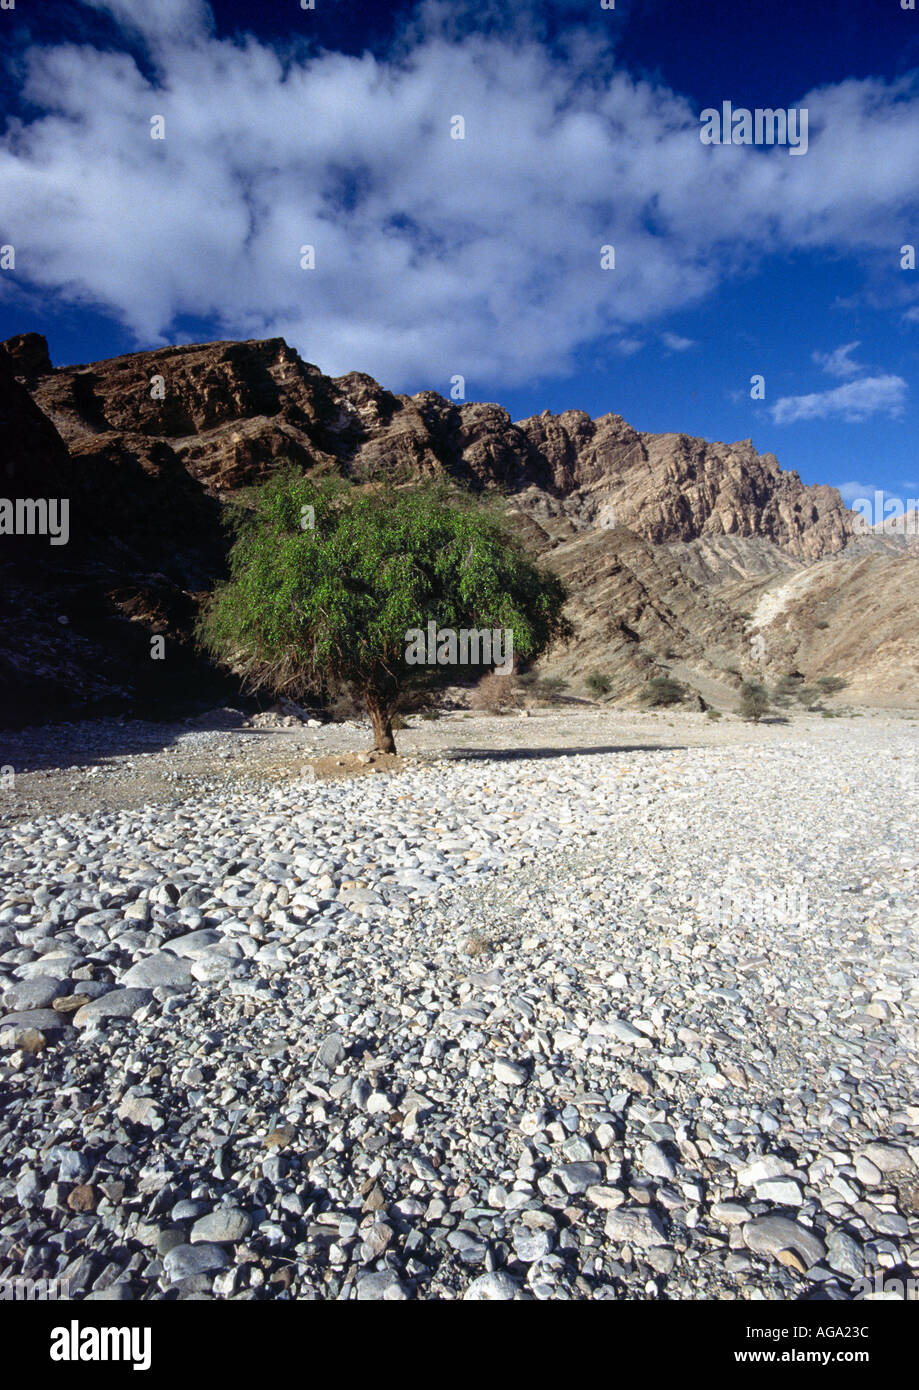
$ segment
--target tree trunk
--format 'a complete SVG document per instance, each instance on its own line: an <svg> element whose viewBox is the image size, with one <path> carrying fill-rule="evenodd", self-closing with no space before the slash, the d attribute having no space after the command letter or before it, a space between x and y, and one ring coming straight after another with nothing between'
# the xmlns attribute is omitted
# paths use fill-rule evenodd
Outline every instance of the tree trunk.
<svg viewBox="0 0 919 1390"><path fill-rule="evenodd" d="M366 700L374 735L374 745L375 751L386 753L396 753L396 748L391 723L391 716L388 707L384 705L375 693L367 693Z"/></svg>

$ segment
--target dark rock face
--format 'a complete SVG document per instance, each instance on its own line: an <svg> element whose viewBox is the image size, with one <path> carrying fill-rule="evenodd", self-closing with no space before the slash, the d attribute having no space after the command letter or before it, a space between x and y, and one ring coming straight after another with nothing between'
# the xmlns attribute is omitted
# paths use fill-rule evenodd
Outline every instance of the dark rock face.
<svg viewBox="0 0 919 1390"><path fill-rule="evenodd" d="M60 495L60 489L69 485L72 468L67 448L52 423L33 401L28 391L17 378L15 360L0 350L0 477L4 497Z"/></svg>
<svg viewBox="0 0 919 1390"><path fill-rule="evenodd" d="M12 725L84 714L172 707L199 688L202 696L232 688L195 655L190 637L197 609L194 591L208 589L223 565L224 544L219 525L220 505L193 482L167 445L158 440L111 433L77 441L69 448L15 373L20 362L0 351L0 497L12 503L24 498L66 504L67 543L53 545L48 534L0 534L0 724ZM166 637L166 659L152 660L150 637L156 632Z"/></svg>
<svg viewBox="0 0 919 1390"><path fill-rule="evenodd" d="M35 333L28 333L14 336L3 344L6 355L12 365L13 374L31 384L53 371L47 341L42 335Z"/></svg>
<svg viewBox="0 0 919 1390"><path fill-rule="evenodd" d="M678 642L685 660L702 669L712 666L711 650L742 651L745 640L737 613L697 578L709 562L695 551L721 537L759 546L756 563L767 577L843 550L852 536L850 514L833 488L810 488L746 441L729 445L677 435L638 434L617 414L594 419L577 410L515 422L497 404L453 404L431 391L408 397L391 393L360 372L329 379L280 339L170 347L81 366L52 368L44 338L24 333L0 347L0 475L3 497L67 497L70 502L70 543L55 548L43 537L0 536L0 576L6 583L0 642L0 720L11 722L167 701L181 690L211 692L221 680L195 655L191 635L199 598L222 572L226 542L220 526L221 503L267 476L282 459L307 469L336 470L356 481L385 478L398 482L447 474L473 489L500 488L524 541L566 577L579 626L575 642L558 658L565 675L582 675L602 661L623 667L616 692L627 695L654 667L655 645ZM150 662L152 633L167 636L168 660ZM687 555L665 552L680 542Z"/></svg>

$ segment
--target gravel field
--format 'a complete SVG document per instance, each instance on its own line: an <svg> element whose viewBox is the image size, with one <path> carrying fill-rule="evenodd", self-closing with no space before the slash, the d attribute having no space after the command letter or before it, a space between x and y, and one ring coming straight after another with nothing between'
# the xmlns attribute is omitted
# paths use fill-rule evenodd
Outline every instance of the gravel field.
<svg viewBox="0 0 919 1390"><path fill-rule="evenodd" d="M172 727L108 720L5 735L0 763L16 772L0 803L0 1277L65 1278L72 1296L110 1299L766 1299L891 1297L883 1282L919 1275L919 1095L917 1091L919 722L890 712L756 725L692 714L631 714L573 707L524 719L453 715L399 733L399 761L358 762L369 732L357 725L252 728L230 710Z"/></svg>

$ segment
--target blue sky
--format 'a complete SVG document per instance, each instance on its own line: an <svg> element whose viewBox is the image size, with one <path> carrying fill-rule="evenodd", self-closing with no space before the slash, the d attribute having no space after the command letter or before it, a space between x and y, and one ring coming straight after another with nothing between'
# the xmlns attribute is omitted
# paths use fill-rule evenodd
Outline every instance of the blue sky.
<svg viewBox="0 0 919 1390"><path fill-rule="evenodd" d="M15 268L0 271L0 337L31 329L46 333L55 363L79 362L170 342L281 335L325 371L366 370L394 390L449 390L454 375L465 377L467 400L498 400L517 418L549 408L618 412L638 428L753 441L807 481L919 498L919 270L902 269L900 246L919 245L919 12L895 0L697 0L618 0L613 11L594 1L403 0L386 5L317 0L310 12L292 0L204 5L203 0L104 0L36 6L21 1L1 15L0 244L15 247ZM700 113L727 100L736 108L807 109L807 153L748 145L702 145ZM315 246L315 270L301 269L300 246ZM601 269L601 246L615 246L615 269ZM765 399L751 399L752 376L765 378ZM150 139L153 117L163 116L165 139ZM451 139L457 114L465 121L465 140Z"/></svg>

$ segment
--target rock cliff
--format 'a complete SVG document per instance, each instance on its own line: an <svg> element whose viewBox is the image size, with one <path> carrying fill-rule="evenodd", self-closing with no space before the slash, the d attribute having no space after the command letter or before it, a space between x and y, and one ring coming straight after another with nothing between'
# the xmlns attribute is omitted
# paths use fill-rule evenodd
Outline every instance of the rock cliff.
<svg viewBox="0 0 919 1390"><path fill-rule="evenodd" d="M80 366L52 367L43 337L24 333L0 348L0 461L6 495L69 497L72 535L67 547L51 548L43 538L1 537L0 568L4 582L0 717L6 721L147 704L212 693L221 682L194 653L190 635L198 600L222 571L221 504L287 459L304 469L340 472L355 481L448 476L476 490L500 489L525 542L568 582L576 637L546 660L547 668L577 684L590 670L609 670L618 698L632 698L650 674L669 669L710 692L730 694L736 679L727 668L747 661L753 610L764 592L820 561L848 596L836 620L849 628L839 653L854 671L871 649L852 626L863 584L893 584L885 568L897 562L897 585L914 584L914 561L880 537L866 571L853 567L853 517L834 488L810 487L746 441L716 444L684 435L638 433L615 413L595 420L575 409L514 422L500 405L450 402L433 392L396 395L360 372L330 379L279 339L169 347ZM915 682L911 639L907 634L888 686L907 703ZM784 631L771 642L776 662L808 663L808 642ZM155 632L168 637L170 660L151 663L149 638Z"/></svg>

